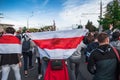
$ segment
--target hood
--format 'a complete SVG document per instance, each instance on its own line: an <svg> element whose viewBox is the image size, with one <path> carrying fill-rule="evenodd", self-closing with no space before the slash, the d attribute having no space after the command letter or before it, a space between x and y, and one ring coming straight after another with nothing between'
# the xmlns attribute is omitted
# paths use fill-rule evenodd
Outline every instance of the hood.
<svg viewBox="0 0 120 80"><path fill-rule="evenodd" d="M100 46L96 49L102 54L109 53L111 49L110 45L102 45L103 46Z"/></svg>

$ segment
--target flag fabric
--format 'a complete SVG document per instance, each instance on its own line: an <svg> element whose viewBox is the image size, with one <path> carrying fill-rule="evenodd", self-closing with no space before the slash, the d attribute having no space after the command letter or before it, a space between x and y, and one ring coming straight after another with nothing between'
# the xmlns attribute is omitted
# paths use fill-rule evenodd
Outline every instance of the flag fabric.
<svg viewBox="0 0 120 80"><path fill-rule="evenodd" d="M44 79L45 80L71 80L69 78L68 69L67 68L64 60L62 60L63 65L63 69L59 70L52 70L50 63L51 65L51 61L49 61L48 65Z"/></svg>
<svg viewBox="0 0 120 80"><path fill-rule="evenodd" d="M52 70L51 65L51 60L48 63L48 64L44 78L44 80L70 80L69 78L67 66L66 65L64 59L66 59L72 55L75 50L76 50L78 45L80 44L84 37L87 31L88 30L75 29L77 30L73 30L57 31L43 32L31 33L27 33L27 34L35 43L39 48L40 56L40 57L44 57L45 56L51 59L58 59L62 59L63 69L61 70Z"/></svg>
<svg viewBox="0 0 120 80"><path fill-rule="evenodd" d="M45 56L51 59L66 59L71 56L76 49L79 44L80 44L84 37L87 31L88 30L78 29L74 29L76 30L72 30L56 31L43 32L31 33L27 33L27 34L35 43L39 48L40 53L40 57L44 57Z"/></svg>
<svg viewBox="0 0 120 80"><path fill-rule="evenodd" d="M0 38L0 54L12 54L16 53L14 54L19 53L19 55L22 51L21 43L19 39L13 35L11 34L3 34Z"/></svg>

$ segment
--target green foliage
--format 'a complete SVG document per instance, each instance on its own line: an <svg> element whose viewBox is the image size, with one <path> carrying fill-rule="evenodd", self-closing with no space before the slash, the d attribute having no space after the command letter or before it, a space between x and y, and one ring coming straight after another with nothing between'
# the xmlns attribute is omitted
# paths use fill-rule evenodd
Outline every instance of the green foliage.
<svg viewBox="0 0 120 80"><path fill-rule="evenodd" d="M78 29L82 29L84 27L82 25L78 25Z"/></svg>
<svg viewBox="0 0 120 80"><path fill-rule="evenodd" d="M29 31L32 32L38 32L40 30L36 28L30 28Z"/></svg>
<svg viewBox="0 0 120 80"><path fill-rule="evenodd" d="M28 28L24 27L23 26L22 33L25 33L27 29Z"/></svg>
<svg viewBox="0 0 120 80"><path fill-rule="evenodd" d="M85 28L89 30L91 32L93 32L97 30L96 27L92 24L93 23L88 20L87 25L86 23Z"/></svg>
<svg viewBox="0 0 120 80"><path fill-rule="evenodd" d="M119 0L114 0L114 1L109 3L106 8L107 8L105 14L104 13L104 18L102 18L98 21L101 25L102 24L104 30L109 29L109 25L112 24L113 24L113 28L116 29L114 28L119 28L120 30L120 5L118 1Z"/></svg>

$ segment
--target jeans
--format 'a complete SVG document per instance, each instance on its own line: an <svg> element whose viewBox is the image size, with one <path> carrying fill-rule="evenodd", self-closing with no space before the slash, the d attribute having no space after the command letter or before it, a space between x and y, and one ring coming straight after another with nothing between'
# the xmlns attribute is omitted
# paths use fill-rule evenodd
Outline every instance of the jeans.
<svg viewBox="0 0 120 80"><path fill-rule="evenodd" d="M11 65L3 65L2 68L2 79L0 80L7 80L10 70L10 68L12 68L14 72L16 80L21 80L20 70L19 65L20 64L13 64Z"/></svg>
<svg viewBox="0 0 120 80"><path fill-rule="evenodd" d="M37 57L38 63L38 74L41 74L41 68L40 57Z"/></svg>
<svg viewBox="0 0 120 80"><path fill-rule="evenodd" d="M41 71L44 78L45 74L48 64L48 62L47 62L42 59L41 68L42 71Z"/></svg>
<svg viewBox="0 0 120 80"><path fill-rule="evenodd" d="M28 58L29 60L29 67L33 66L32 65L32 51L28 52L23 52L23 56L24 64L24 70L28 70L27 66L28 64Z"/></svg>
<svg viewBox="0 0 120 80"><path fill-rule="evenodd" d="M72 74L71 78L72 76L72 80L77 80L78 79L78 75L80 71L79 69L80 65L80 63L73 63L69 61L71 60L68 60L67 63L68 63L68 67L69 67L71 72L70 73Z"/></svg>

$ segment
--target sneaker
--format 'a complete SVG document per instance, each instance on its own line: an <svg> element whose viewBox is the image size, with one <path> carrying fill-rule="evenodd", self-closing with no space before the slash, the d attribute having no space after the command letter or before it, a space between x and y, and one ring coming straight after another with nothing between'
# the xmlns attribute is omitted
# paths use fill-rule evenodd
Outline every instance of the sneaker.
<svg viewBox="0 0 120 80"><path fill-rule="evenodd" d="M28 74L23 75L26 77L28 77Z"/></svg>
<svg viewBox="0 0 120 80"><path fill-rule="evenodd" d="M41 73L39 76L38 74L38 80L40 80L42 77Z"/></svg>
<svg viewBox="0 0 120 80"><path fill-rule="evenodd" d="M26 69L24 72L24 76L27 77L28 77L28 71Z"/></svg>

